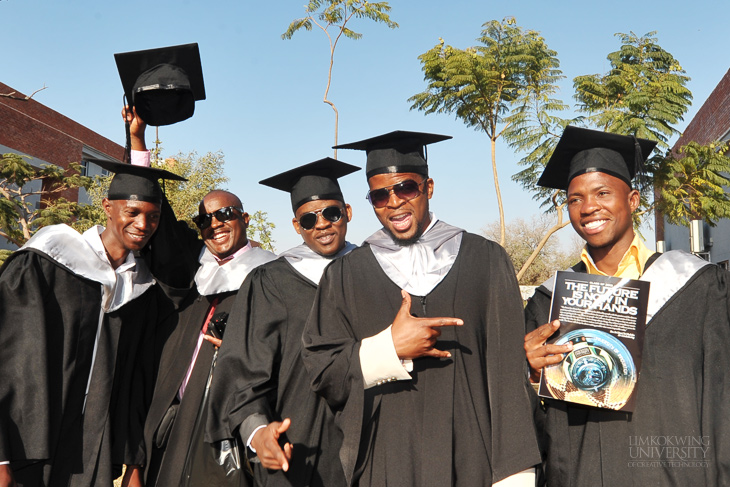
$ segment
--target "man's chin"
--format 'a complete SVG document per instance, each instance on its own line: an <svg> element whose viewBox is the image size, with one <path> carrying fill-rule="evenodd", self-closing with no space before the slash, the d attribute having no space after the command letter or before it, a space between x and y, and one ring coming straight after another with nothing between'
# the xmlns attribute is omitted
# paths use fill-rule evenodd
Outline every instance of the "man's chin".
<svg viewBox="0 0 730 487"><path fill-rule="evenodd" d="M141 242L126 242L125 247L125 249L131 252L136 252L140 251L148 244L149 240L150 239L147 239Z"/></svg>
<svg viewBox="0 0 730 487"><path fill-rule="evenodd" d="M420 223L417 226L416 231L412 236L408 237L404 237L396 235L389 227L383 227L386 232L393 240L398 246L404 247L412 245L417 242L423 233Z"/></svg>
<svg viewBox="0 0 730 487"><path fill-rule="evenodd" d="M211 246L207 246L208 250L215 256L220 259L224 259L236 252L231 249L227 248L219 248Z"/></svg>
<svg viewBox="0 0 730 487"><path fill-rule="evenodd" d="M334 257L338 253L345 247L344 241L338 245L333 244L328 246L314 245L308 245L312 251L323 257L328 258Z"/></svg>

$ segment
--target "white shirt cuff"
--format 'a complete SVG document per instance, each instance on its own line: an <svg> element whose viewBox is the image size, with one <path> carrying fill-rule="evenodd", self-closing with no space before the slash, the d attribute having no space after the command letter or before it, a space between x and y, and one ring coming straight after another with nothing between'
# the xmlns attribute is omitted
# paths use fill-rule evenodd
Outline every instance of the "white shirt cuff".
<svg viewBox="0 0 730 487"><path fill-rule="evenodd" d="M144 151L132 150L130 152L130 164L138 166L150 167L150 151L148 150Z"/></svg>
<svg viewBox="0 0 730 487"><path fill-rule="evenodd" d="M392 337L391 325L377 335L362 340L359 352L360 361L364 382L364 388L366 389L389 382L400 380L410 380L412 376L407 372L413 370L412 361L408 360L404 363L398 357Z"/></svg>
<svg viewBox="0 0 730 487"><path fill-rule="evenodd" d="M5 465L11 463L8 461L0 461L0 465Z"/></svg>
<svg viewBox="0 0 730 487"><path fill-rule="evenodd" d="M536 484L536 479L535 468L529 468L524 470L493 484L493 487L534 487Z"/></svg>
<svg viewBox="0 0 730 487"><path fill-rule="evenodd" d="M266 427L268 425L261 425L257 427L256 427L251 434L247 440L246 445L253 453L256 453L256 449L251 446L251 443L257 431L261 429Z"/></svg>

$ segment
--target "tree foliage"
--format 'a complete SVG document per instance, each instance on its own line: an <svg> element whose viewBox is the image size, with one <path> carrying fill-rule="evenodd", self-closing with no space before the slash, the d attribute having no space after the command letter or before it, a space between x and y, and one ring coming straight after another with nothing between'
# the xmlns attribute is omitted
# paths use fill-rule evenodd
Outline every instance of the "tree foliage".
<svg viewBox="0 0 730 487"><path fill-rule="evenodd" d="M658 45L653 32L640 37L633 34L615 34L621 41L620 49L607 55L611 67L607 74L577 76L573 83L579 111L584 114L571 119L564 119L558 116L535 117L526 123L533 131L514 131L508 140L513 147L528 154L518 163L525 168L511 177L534 195L532 196L549 212L557 212L559 223L563 218L564 192L540 187L536 184L566 125L584 125L608 132L635 136L657 141L659 147L666 148L669 138L679 133L675 127L691 105L692 96L686 85L689 80L676 59ZM643 186L639 211L634 213L635 228L639 228L645 215L649 213L657 202L651 200L652 184ZM658 174L666 164L663 157L657 153L647 163L649 174Z"/></svg>
<svg viewBox="0 0 730 487"><path fill-rule="evenodd" d="M468 126L484 132L490 137L495 188L500 214L500 243L506 246L504 217L496 167L495 142L501 136L514 149L527 155L518 163L524 168L512 176L549 212L557 214L557 223L545 228L546 233L520 268L519 277L526 275L531 264L552 235L568 223L563 212L565 200L563 192L540 187L536 184L566 125L585 125L609 132L656 140L660 148L667 148L669 138L678 133L675 127L691 105L692 96L686 85L689 80L678 61L658 44L653 32L640 37L633 34L616 34L622 43L619 50L609 54L610 69L607 74L578 76L573 81L579 115L571 118L563 116L569 107L556 97L559 80L563 78L556 52L549 49L539 33L519 27L512 17L500 22L493 20L484 24L479 46L461 50L447 45L443 41L419 57L427 84L427 90L410 98L411 108L426 113L450 113ZM642 216L652 208L646 190L642 196L642 206L635 219L637 226ZM663 166L663 158L655 156L649 163L650 171L659 171Z"/></svg>
<svg viewBox="0 0 730 487"><path fill-rule="evenodd" d="M518 278L520 285L539 285L546 281L557 269L561 270L570 267L579 260L582 243L575 234L569 244L565 245L554 239L540 247L540 242L553 225L552 219L548 214L534 215L529 222L519 218L510 222L507 227L507 239L504 247L511 259L516 271L526 269ZM499 234L499 225L497 221L483 229L484 236L491 239L496 239ZM526 263L537 250L537 257L531 265L525 267Z"/></svg>
<svg viewBox="0 0 730 487"><path fill-rule="evenodd" d="M670 154L655 174L655 185L659 190L661 197L657 203L657 208L671 224L688 226L693 219L702 219L713 227L719 219L730 217L730 198L725 190L730 184L730 159L727 154L729 148L727 144L717 143L702 145L695 142L690 142L681 148L678 156Z"/></svg>
<svg viewBox="0 0 730 487"><path fill-rule="evenodd" d="M258 210L251 214L250 217L249 226L247 230L247 234L248 238L258 243L263 248L275 252L275 242L272 237L272 232L275 227L275 224L269 221L267 212Z"/></svg>
<svg viewBox="0 0 730 487"><path fill-rule="evenodd" d="M77 163L71 163L67 170L47 163L38 168L31 165L27 156L6 152L0 159L0 229L0 236L16 246L21 246L42 226L60 223L70 223L86 213L83 206L68 200L62 196L64 192L82 187L87 189L92 183L91 178L80 175L81 166Z"/></svg>
<svg viewBox="0 0 730 487"><path fill-rule="evenodd" d="M680 132L673 126L679 123L691 104L692 96L686 85L689 80L678 61L672 55L657 44L656 32L650 32L640 37L632 32L628 34L619 33L615 35L622 41L620 49L609 54L607 58L611 66L608 73L579 76L574 79L575 96L579 110L587 114L587 122L604 131L625 135L630 135L656 141L660 149L668 149L668 139Z"/></svg>
<svg viewBox="0 0 730 487"><path fill-rule="evenodd" d="M557 90L557 81L563 77L555 51L550 50L538 32L521 28L512 17L499 22L494 20L484 23L478 46L460 49L445 44L443 39L434 47L419 57L428 89L409 98L411 109L422 110L425 114L440 113L453 114L468 126L484 132L491 140L491 159L495 188L500 216L500 244L505 245L505 223L496 162L496 141L502 134L516 140L518 132L524 140L538 136L531 121L543 122L550 111L564 109L563 103L551 97Z"/></svg>
<svg viewBox="0 0 730 487"><path fill-rule="evenodd" d="M514 175L513 179L533 194L534 199L541 202L543 208L553 210L553 190L538 187L536 184L564 128L569 124L584 125L608 132L634 136L656 141L659 148L667 149L669 138L679 133L674 126L680 122L691 104L692 96L686 85L689 80L678 61L658 44L653 31L640 37L633 34L616 33L621 42L620 49L607 55L611 67L607 73L576 76L573 81L578 110L587 115L569 119L554 117L546 118L542 121L530 121L534 131L530 133L517 132L510 140L513 147L528 154L518 163L525 168ZM639 215L644 215L652 209L648 192L643 193ZM663 158L657 155L649 161L650 172L656 171L663 163ZM650 184L645 190L651 191Z"/></svg>
<svg viewBox="0 0 730 487"><path fill-rule="evenodd" d="M286 40L291 39L295 33L303 29L310 32L315 24L328 38L330 50L330 59L326 87L322 101L333 109L335 117L334 145L338 144L338 127L339 113L334 103L327 98L331 84L335 50L339 41L342 36L355 40L361 39L362 35L350 29L347 25L353 17L357 19L366 19L385 24L392 29L398 28L398 24L390 19L389 13L392 9L387 2L371 2L364 0L310 0L305 7L306 16L293 20L281 37ZM333 157L337 158L337 152L335 148Z"/></svg>

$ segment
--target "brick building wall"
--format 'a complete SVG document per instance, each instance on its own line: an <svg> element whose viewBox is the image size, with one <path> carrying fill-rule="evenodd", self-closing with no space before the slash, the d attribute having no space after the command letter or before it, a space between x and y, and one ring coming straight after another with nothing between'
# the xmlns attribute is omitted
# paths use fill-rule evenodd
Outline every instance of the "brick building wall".
<svg viewBox="0 0 730 487"><path fill-rule="evenodd" d="M727 141L730 137L730 71L729 69L690 122L671 150L679 155L679 149L692 140L703 145L718 141ZM705 244L712 262L727 263L730 259L730 220L721 220L716 227L703 226ZM664 241L666 250L680 249L689 250L689 228L666 224L662 215L657 213L655 221L657 241Z"/></svg>
<svg viewBox="0 0 730 487"><path fill-rule="evenodd" d="M19 153L26 154L66 169L70 162L81 162L84 147L90 148L117 160L121 160L124 152L123 147L38 102L33 99L28 100L16 99L4 96L0 96L0 144L11 148ZM0 94L7 94L15 92L14 97L24 99L26 95L0 82ZM59 196L76 201L78 197L78 189L73 189Z"/></svg>
<svg viewBox="0 0 730 487"><path fill-rule="evenodd" d="M727 72L691 121L673 148L675 152L690 141L694 141L702 145L710 143L724 138L730 129L730 70Z"/></svg>

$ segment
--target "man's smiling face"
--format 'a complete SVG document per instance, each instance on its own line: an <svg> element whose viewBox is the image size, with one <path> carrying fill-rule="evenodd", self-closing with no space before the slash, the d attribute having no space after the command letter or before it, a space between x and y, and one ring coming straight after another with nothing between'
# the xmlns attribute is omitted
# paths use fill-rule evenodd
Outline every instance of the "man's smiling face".
<svg viewBox="0 0 730 487"><path fill-rule="evenodd" d="M568 206L571 223L576 232L584 239L590 249L604 249L609 250L617 246L628 249L634 237L632 214L638 207L640 200L639 192L630 188L626 183L615 177L602 172L589 172L573 178L568 186Z"/></svg>
<svg viewBox="0 0 730 487"><path fill-rule="evenodd" d="M109 200L105 198L102 205L107 217L107 229L115 242L111 245L115 248L121 248L127 251L137 251L142 249L147 243L158 227L160 218L160 204L134 200Z"/></svg>
<svg viewBox="0 0 730 487"><path fill-rule="evenodd" d="M223 191L215 191L208 194L204 199L203 203L205 213L210 214L222 208L231 207L240 208L233 210L235 216L229 221L221 222L213 214L209 226L201 230L201 236L206 246L212 254L221 260L233 254L248 244L246 232L249 220L249 215L240 211L242 205L239 199L233 194Z"/></svg>

